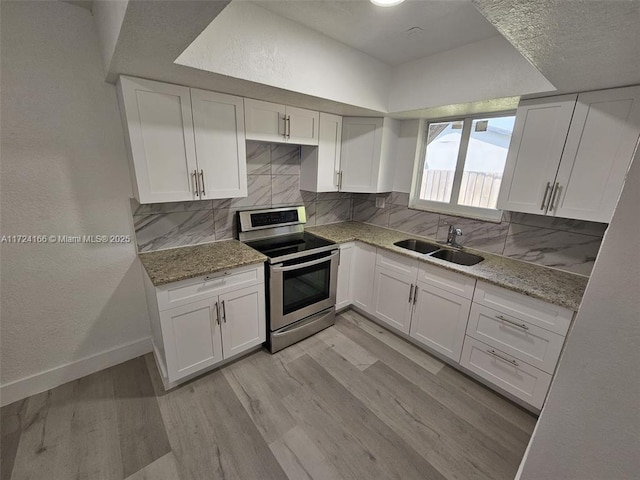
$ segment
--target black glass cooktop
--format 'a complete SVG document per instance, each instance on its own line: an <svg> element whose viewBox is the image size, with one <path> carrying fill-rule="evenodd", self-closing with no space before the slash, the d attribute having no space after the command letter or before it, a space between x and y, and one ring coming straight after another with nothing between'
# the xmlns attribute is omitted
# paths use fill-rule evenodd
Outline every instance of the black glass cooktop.
<svg viewBox="0 0 640 480"><path fill-rule="evenodd" d="M336 244L335 242L329 241L308 233L300 233L253 241L244 242L249 246L257 250L271 258L281 257L287 255L303 252Z"/></svg>

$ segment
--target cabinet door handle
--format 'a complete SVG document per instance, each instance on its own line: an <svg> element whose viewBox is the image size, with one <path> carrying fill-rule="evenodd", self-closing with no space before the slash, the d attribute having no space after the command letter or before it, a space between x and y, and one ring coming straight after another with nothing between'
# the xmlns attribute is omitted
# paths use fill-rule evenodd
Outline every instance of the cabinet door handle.
<svg viewBox="0 0 640 480"><path fill-rule="evenodd" d="M227 323L226 314L225 302L223 299L222 304L222 319L224 323Z"/></svg>
<svg viewBox="0 0 640 480"><path fill-rule="evenodd" d="M199 197L200 193L199 192L199 184L198 179L197 170L194 170L192 174L194 182L194 189L195 195Z"/></svg>
<svg viewBox="0 0 640 480"><path fill-rule="evenodd" d="M219 306L218 302L215 302L216 317L216 321L219 326L220 324L220 317Z"/></svg>
<svg viewBox="0 0 640 480"><path fill-rule="evenodd" d="M201 192L202 196L206 196L205 188L204 173L202 169L200 170L201 188Z"/></svg>
<svg viewBox="0 0 640 480"><path fill-rule="evenodd" d="M414 290L414 286L415 285L411 284L409 296L408 302L411 303L412 303L413 294Z"/></svg>
<svg viewBox="0 0 640 480"><path fill-rule="evenodd" d="M549 205L549 211L553 211L556 207L555 203L556 197L560 188L559 186L559 182L556 182L553 188L553 191Z"/></svg>
<svg viewBox="0 0 640 480"><path fill-rule="evenodd" d="M523 329L524 330L529 330L529 327L525 324L521 324L513 321L501 315L497 315L496 318L500 320L515 326Z"/></svg>
<svg viewBox="0 0 640 480"><path fill-rule="evenodd" d="M343 181L343 171L341 171L340 170L339 175L338 189L341 190Z"/></svg>
<svg viewBox="0 0 640 480"><path fill-rule="evenodd" d="M519 363L515 360L507 358L499 354L494 350L490 349L486 352L502 360L514 365L515 366L519 366Z"/></svg>
<svg viewBox="0 0 640 480"><path fill-rule="evenodd" d="M415 305L417 301L418 293L418 287L416 284L414 292L413 305Z"/></svg>
<svg viewBox="0 0 640 480"><path fill-rule="evenodd" d="M549 191L551 187L551 183L549 182L547 182L547 183L544 194L540 209L541 210L545 210L546 199L549 193Z"/></svg>
<svg viewBox="0 0 640 480"><path fill-rule="evenodd" d="M338 188L340 187L340 177L341 173L340 171L336 171L335 174L336 178L335 183Z"/></svg>
<svg viewBox="0 0 640 480"><path fill-rule="evenodd" d="M286 117L285 128L285 136L288 138L286 139L290 139L291 121L290 115Z"/></svg>

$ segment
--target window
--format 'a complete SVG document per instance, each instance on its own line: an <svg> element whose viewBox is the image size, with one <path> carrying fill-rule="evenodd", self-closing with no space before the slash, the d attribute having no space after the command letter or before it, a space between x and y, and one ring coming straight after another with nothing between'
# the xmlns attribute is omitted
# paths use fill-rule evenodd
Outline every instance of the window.
<svg viewBox="0 0 640 480"><path fill-rule="evenodd" d="M483 116L462 118L446 121L425 122L422 153L414 175L410 207L426 210L496 221L500 221L502 213L497 207L497 201L515 120L515 115L502 113L494 116Z"/></svg>

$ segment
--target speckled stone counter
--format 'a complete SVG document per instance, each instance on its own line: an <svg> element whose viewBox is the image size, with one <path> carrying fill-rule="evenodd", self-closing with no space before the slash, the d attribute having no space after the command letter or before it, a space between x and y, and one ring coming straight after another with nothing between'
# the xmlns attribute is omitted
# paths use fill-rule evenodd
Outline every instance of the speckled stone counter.
<svg viewBox="0 0 640 480"><path fill-rule="evenodd" d="M588 279L586 277L467 248L462 250L482 256L485 260L473 266L463 266L413 252L393 245L397 241L410 238L419 239L435 243L435 239L413 235L394 230L358 222L346 222L307 228L309 232L326 239L340 243L359 241L432 264L535 298L576 311L580 304Z"/></svg>
<svg viewBox="0 0 640 480"><path fill-rule="evenodd" d="M266 256L236 240L231 240L186 247L177 248L139 254L140 259L152 282L156 286L209 274L247 265L262 263L268 260Z"/></svg>

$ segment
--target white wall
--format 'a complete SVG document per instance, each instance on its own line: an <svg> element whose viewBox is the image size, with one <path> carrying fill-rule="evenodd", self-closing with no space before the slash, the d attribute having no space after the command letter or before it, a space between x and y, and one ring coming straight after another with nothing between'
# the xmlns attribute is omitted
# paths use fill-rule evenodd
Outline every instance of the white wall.
<svg viewBox="0 0 640 480"><path fill-rule="evenodd" d="M414 164L417 151L417 139L420 120L404 120L400 122L400 131L398 141L393 188L394 191L410 193L411 186Z"/></svg>
<svg viewBox="0 0 640 480"><path fill-rule="evenodd" d="M570 335L545 407L541 415L518 478L522 480L556 479L571 480L636 479L640 470L640 415L638 407L640 399L640 302L640 216L637 209L640 204L640 151L637 152L617 207L605 236L572 331Z"/></svg>
<svg viewBox="0 0 640 480"><path fill-rule="evenodd" d="M127 0L94 0L92 6L92 10L96 25L103 65L104 73L108 72L120 33L129 1Z"/></svg>
<svg viewBox="0 0 640 480"><path fill-rule="evenodd" d="M2 155L1 175L2 234L133 234L128 204L131 190L122 131L114 86L104 83L101 59L93 18L87 9L60 2L37 2L21 1L1 3L2 133L1 139ZM2 402L6 403L32 391L102 368L148 349L148 317L142 280L142 271L132 244L31 244L15 245L6 243L2 246L1 299L1 364ZM40 375L44 372L113 349L117 350L87 362ZM19 380L35 375L24 383Z"/></svg>
<svg viewBox="0 0 640 480"><path fill-rule="evenodd" d="M498 36L487 39L401 65L393 71L390 87L388 107L388 112L397 112L444 105L448 105L544 92L555 91L554 86L545 79L505 38Z"/></svg>
<svg viewBox="0 0 640 480"><path fill-rule="evenodd" d="M242 2L232 2L176 60L178 64L256 82L369 109L386 111L390 73L389 67L376 59L292 21L274 14L258 6Z"/></svg>

